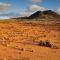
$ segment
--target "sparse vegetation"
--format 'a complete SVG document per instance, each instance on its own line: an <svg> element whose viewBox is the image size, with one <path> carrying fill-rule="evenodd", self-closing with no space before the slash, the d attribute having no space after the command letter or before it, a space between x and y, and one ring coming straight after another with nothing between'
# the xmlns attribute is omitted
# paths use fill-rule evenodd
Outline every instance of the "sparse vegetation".
<svg viewBox="0 0 60 60"><path fill-rule="evenodd" d="M41 46L50 47L51 49L52 46L48 40L44 41L40 41L38 45Z"/></svg>

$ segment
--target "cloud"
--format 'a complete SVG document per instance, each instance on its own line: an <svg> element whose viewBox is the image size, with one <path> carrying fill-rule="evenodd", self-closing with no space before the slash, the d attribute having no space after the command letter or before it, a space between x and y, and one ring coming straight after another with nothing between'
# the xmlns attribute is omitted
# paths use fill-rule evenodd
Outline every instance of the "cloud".
<svg viewBox="0 0 60 60"><path fill-rule="evenodd" d="M36 5L30 5L27 10L32 12L39 11L39 10L42 11L46 10L46 8Z"/></svg>
<svg viewBox="0 0 60 60"><path fill-rule="evenodd" d="M32 0L33 4L34 3L42 2L44 0Z"/></svg>
<svg viewBox="0 0 60 60"><path fill-rule="evenodd" d="M11 4L4 3L0 2L0 19L8 19L9 17L7 13L10 8L11 8ZM5 13L6 13L6 14L5 15Z"/></svg>
<svg viewBox="0 0 60 60"><path fill-rule="evenodd" d="M7 16L0 16L0 19L9 19L9 17Z"/></svg>
<svg viewBox="0 0 60 60"><path fill-rule="evenodd" d="M31 12L27 11L23 11L25 12L20 13L20 17L26 17L30 16Z"/></svg>
<svg viewBox="0 0 60 60"><path fill-rule="evenodd" d="M3 19L14 18L20 17L20 14L15 12L10 12L8 13L0 14L0 19Z"/></svg>
<svg viewBox="0 0 60 60"><path fill-rule="evenodd" d="M3 12L7 10L11 7L11 4L3 3L0 2L0 12Z"/></svg>
<svg viewBox="0 0 60 60"><path fill-rule="evenodd" d="M59 7L56 11L60 16L60 9Z"/></svg>
<svg viewBox="0 0 60 60"><path fill-rule="evenodd" d="M15 18L20 17L20 13L12 12L10 13L9 14L10 19L11 18Z"/></svg>
<svg viewBox="0 0 60 60"><path fill-rule="evenodd" d="M36 5L32 5L28 6L26 10L24 12L20 13L20 16L24 16L22 17L27 16L28 16L33 13L37 11L41 11L48 10L46 8Z"/></svg>

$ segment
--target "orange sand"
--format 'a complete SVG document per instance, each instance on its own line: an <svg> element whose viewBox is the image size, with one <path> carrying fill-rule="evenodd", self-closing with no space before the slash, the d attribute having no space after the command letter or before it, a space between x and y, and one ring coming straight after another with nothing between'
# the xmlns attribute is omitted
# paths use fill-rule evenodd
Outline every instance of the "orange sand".
<svg viewBox="0 0 60 60"><path fill-rule="evenodd" d="M60 60L60 24L30 24L24 23L22 22L15 21L11 22L0 22L0 60ZM32 44L30 43L38 42L42 40L43 41L47 40L52 44L58 47L58 49L49 48L49 47L40 46Z"/></svg>

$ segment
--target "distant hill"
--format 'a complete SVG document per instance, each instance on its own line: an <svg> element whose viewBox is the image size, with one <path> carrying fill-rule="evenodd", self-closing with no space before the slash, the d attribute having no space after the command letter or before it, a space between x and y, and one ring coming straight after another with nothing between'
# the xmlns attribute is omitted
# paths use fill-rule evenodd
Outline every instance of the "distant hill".
<svg viewBox="0 0 60 60"><path fill-rule="evenodd" d="M60 18L60 15L59 15L55 12L51 10L47 10L45 11L38 11L33 14L30 16L28 17L31 19L36 19L34 18L38 19L51 18L52 19L56 18Z"/></svg>
<svg viewBox="0 0 60 60"><path fill-rule="evenodd" d="M13 18L16 19L56 19L60 20L60 15L55 12L51 10L48 10L44 11L38 11L34 13L28 17L23 17Z"/></svg>

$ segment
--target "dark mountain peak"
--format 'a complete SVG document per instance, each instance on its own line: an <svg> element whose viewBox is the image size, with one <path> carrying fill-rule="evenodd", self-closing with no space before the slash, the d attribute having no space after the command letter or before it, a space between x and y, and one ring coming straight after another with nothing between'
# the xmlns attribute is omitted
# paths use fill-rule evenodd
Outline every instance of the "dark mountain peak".
<svg viewBox="0 0 60 60"><path fill-rule="evenodd" d="M42 11L38 11L34 13L40 14L41 12Z"/></svg>
<svg viewBox="0 0 60 60"><path fill-rule="evenodd" d="M49 14L56 13L51 10L47 10L42 12L44 13L42 14Z"/></svg>
<svg viewBox="0 0 60 60"><path fill-rule="evenodd" d="M28 17L33 19L36 18L41 17L41 13L43 12L40 11L38 11L34 13L30 16Z"/></svg>
<svg viewBox="0 0 60 60"><path fill-rule="evenodd" d="M48 10L44 11L38 11L36 12L30 16L28 17L32 19L39 18L37 19L46 18L52 18L50 19L55 18L60 18L60 15L59 15L55 12L51 10Z"/></svg>
<svg viewBox="0 0 60 60"><path fill-rule="evenodd" d="M34 16L41 15L42 12L40 11L38 11L34 13L30 16Z"/></svg>
<svg viewBox="0 0 60 60"><path fill-rule="evenodd" d="M50 10L47 10L42 12L46 13L52 13L54 11Z"/></svg>
<svg viewBox="0 0 60 60"><path fill-rule="evenodd" d="M51 15L55 15L53 16L58 15L57 13L51 10L45 10L47 11L43 11L43 14L47 15L45 14Z"/></svg>

